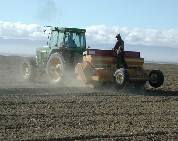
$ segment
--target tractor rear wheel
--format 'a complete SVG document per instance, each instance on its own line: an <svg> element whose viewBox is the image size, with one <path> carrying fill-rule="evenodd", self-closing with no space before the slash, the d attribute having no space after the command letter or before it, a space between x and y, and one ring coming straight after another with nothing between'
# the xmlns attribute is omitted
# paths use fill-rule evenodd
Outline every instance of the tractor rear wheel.
<svg viewBox="0 0 178 141"><path fill-rule="evenodd" d="M49 58L48 62L47 63L46 70L47 76L49 80L50 83L53 84L59 84L61 83L63 79L64 69L65 65L64 67L64 60L61 54L57 53L53 53Z"/></svg>
<svg viewBox="0 0 178 141"><path fill-rule="evenodd" d="M118 69L115 73L114 75L115 81L115 83L117 88L121 88L125 85L128 80L128 71L124 69L120 68L122 69Z"/></svg>
<svg viewBox="0 0 178 141"><path fill-rule="evenodd" d="M164 77L163 73L159 70L152 70L149 75L149 76L151 79L149 82L149 83L152 87L157 88L161 86L164 82Z"/></svg>
<svg viewBox="0 0 178 141"><path fill-rule="evenodd" d="M36 69L35 59L33 58L23 58L23 60L21 64L21 75L20 73L22 81L29 82L35 81L34 80L36 72L35 69L36 71L35 67Z"/></svg>

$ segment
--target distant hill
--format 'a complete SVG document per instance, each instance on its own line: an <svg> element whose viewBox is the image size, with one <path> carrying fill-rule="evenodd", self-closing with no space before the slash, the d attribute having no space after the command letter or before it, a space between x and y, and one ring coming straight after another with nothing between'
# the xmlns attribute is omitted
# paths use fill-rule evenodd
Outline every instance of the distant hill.
<svg viewBox="0 0 178 141"><path fill-rule="evenodd" d="M0 54L9 55L13 54L16 55L21 54L30 55L34 55L36 52L36 48L41 47L47 45L47 41L41 40L35 40L19 39L1 39L0 37Z"/></svg>
<svg viewBox="0 0 178 141"><path fill-rule="evenodd" d="M10 45L14 44L17 45L26 45L30 44L31 45L36 45L34 46L39 45L45 44L45 46L47 41L43 40L36 40L22 39L4 39L0 38L0 45Z"/></svg>
<svg viewBox="0 0 178 141"><path fill-rule="evenodd" d="M145 58L145 61L150 62L148 61L155 62L166 62L171 63L169 62L178 63L178 48L174 48L163 46L165 47L157 46L153 46L135 45L129 45L125 44L125 50L130 51L137 51L141 53L141 57ZM37 47L47 46L47 41L43 40L36 40L18 39L1 39L0 37L0 54L8 55L11 54L18 55L16 54L27 55L35 55ZM91 47L90 48L102 49L106 49L110 50L114 47L114 43L112 44L88 44L86 45Z"/></svg>

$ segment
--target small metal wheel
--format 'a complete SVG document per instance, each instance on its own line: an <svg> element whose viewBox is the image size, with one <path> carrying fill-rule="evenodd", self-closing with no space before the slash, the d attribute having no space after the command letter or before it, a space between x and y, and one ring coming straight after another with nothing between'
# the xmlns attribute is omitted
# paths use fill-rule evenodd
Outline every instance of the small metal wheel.
<svg viewBox="0 0 178 141"><path fill-rule="evenodd" d="M122 69L118 69L115 73L114 75L116 87L121 88L124 86L128 79L128 71L127 70L120 68Z"/></svg>

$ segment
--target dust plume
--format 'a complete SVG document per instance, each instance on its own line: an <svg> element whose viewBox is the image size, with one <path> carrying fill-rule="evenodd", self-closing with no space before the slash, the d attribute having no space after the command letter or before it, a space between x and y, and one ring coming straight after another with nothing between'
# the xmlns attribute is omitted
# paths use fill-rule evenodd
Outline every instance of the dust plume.
<svg viewBox="0 0 178 141"><path fill-rule="evenodd" d="M38 19L39 20L44 22L48 22L52 23L55 19L56 21L56 17L58 13L58 8L55 0L45 0L41 1L38 1L37 6L37 11L36 16Z"/></svg>

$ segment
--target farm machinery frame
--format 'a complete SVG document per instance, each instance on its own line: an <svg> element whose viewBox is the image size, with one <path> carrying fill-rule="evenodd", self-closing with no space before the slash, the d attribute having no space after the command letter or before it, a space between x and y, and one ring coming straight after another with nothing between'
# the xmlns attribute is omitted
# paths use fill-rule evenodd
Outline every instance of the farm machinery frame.
<svg viewBox="0 0 178 141"><path fill-rule="evenodd" d="M73 79L77 79L83 82L86 86L91 84L100 83L112 83L119 88L123 87L127 83L134 83L145 84L148 80L151 87L157 88L161 86L164 81L164 77L163 73L159 70L143 70L144 58L140 58L140 52L130 51L126 51L124 56L128 67L127 69L121 68L117 69L117 55L115 51L111 50L103 50L86 48L86 44L85 29L74 28L56 27L51 27L51 33L49 45L50 46L38 48L36 51L36 59L25 58L22 64L22 79L25 81L33 81L35 75L38 71L46 74L50 84L55 85L61 85L70 70L77 76Z"/></svg>

